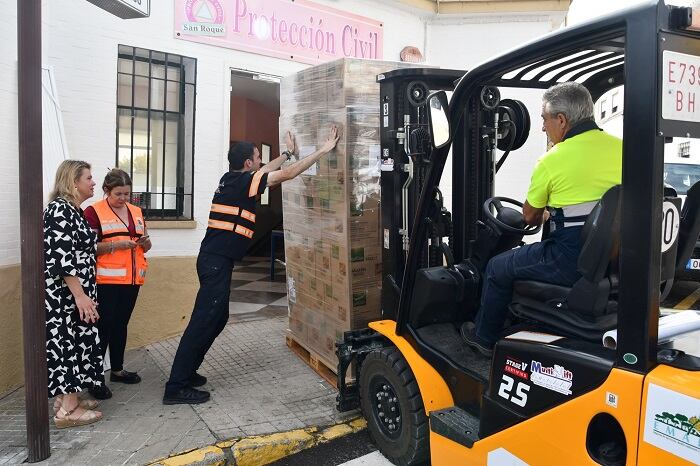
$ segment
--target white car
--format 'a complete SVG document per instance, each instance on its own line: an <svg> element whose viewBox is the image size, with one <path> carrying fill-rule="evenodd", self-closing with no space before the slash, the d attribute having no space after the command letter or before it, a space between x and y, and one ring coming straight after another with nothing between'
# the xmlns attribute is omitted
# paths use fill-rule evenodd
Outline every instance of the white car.
<svg viewBox="0 0 700 466"><path fill-rule="evenodd" d="M679 197L685 202L686 193L690 187L700 180L700 165L685 163L667 163L664 164L664 181L666 185L674 188ZM698 241L689 260L684 269L679 269L676 273L676 278L700 281L700 241Z"/></svg>

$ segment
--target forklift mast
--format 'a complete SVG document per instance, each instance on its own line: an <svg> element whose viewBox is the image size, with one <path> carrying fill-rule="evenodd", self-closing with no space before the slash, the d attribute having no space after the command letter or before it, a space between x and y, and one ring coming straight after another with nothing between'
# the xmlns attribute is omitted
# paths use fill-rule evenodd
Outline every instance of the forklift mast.
<svg viewBox="0 0 700 466"><path fill-rule="evenodd" d="M431 92L439 90L452 91L457 80L464 75L465 71L428 68L411 68L391 71L377 76L380 87L381 194L383 241L383 255L382 313L384 318L395 318L410 239L410 232L414 224L415 211L420 194L425 184L426 175L431 164L431 137L428 126L427 98ZM427 234L429 245L422 253L419 260L420 268L442 265L443 257L453 257L453 235L452 216L444 207L441 193L436 188L436 195L431 198ZM443 238L448 238L448 244L443 244Z"/></svg>

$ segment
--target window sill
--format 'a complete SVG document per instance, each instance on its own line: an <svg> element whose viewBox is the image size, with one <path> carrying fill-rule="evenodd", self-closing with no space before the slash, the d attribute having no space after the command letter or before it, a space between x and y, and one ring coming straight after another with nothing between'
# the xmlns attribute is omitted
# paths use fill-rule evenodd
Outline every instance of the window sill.
<svg viewBox="0 0 700 466"><path fill-rule="evenodd" d="M149 220L147 218L147 227L149 230L162 229L197 229L197 222L194 220Z"/></svg>

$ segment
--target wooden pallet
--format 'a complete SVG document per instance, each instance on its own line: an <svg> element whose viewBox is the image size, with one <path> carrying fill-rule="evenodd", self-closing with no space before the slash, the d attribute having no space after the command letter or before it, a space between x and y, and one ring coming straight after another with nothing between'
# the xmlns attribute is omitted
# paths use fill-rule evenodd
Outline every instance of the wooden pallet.
<svg viewBox="0 0 700 466"><path fill-rule="evenodd" d="M336 369L322 359L314 352L306 348L303 344L296 340L292 334L286 334L286 343L289 348L293 352L316 372L321 377L335 388L337 389L337 380Z"/></svg>

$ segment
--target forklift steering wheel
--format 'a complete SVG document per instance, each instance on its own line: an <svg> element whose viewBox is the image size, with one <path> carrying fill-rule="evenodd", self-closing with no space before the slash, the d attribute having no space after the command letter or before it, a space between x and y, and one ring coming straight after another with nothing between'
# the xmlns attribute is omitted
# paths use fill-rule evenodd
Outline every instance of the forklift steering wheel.
<svg viewBox="0 0 700 466"><path fill-rule="evenodd" d="M493 197L486 200L483 206L484 214L486 218L495 224L504 231L520 235L533 235L539 233L541 229L541 225L535 226L525 225L524 219L522 213L523 204L516 200L505 197ZM520 228L506 223L501 219L505 216L510 216L512 220L518 214L522 220L524 227ZM501 203L506 203L514 205L520 208L520 211L509 207L504 207ZM492 208L496 210L496 216L492 212Z"/></svg>

